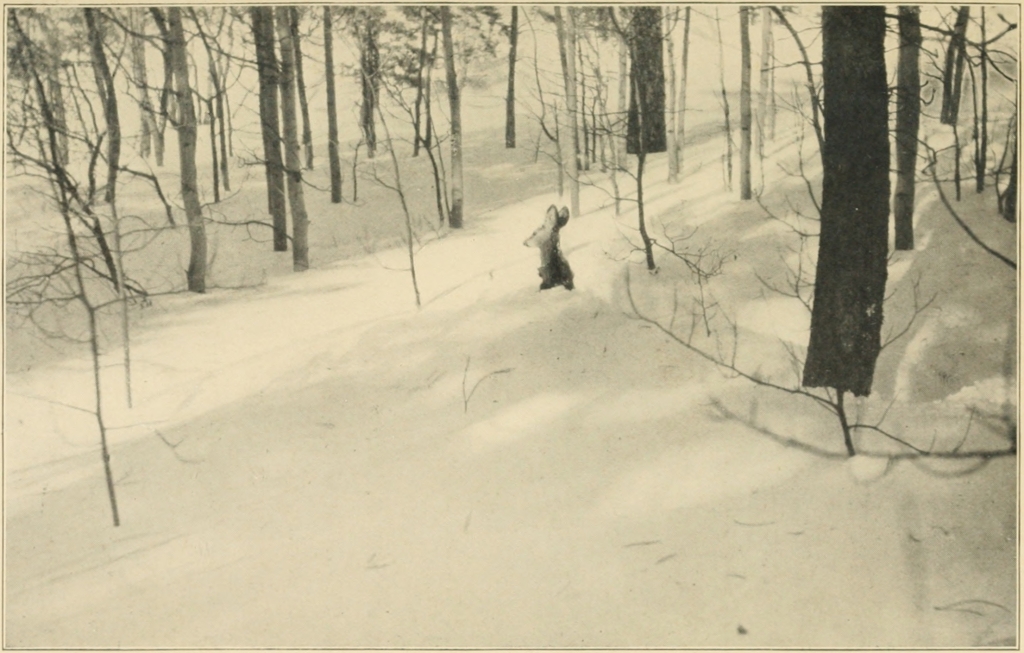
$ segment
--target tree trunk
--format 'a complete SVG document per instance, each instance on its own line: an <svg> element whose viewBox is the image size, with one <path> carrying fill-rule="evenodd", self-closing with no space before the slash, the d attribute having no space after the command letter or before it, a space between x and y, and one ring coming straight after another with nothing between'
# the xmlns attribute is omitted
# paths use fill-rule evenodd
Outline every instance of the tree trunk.
<svg viewBox="0 0 1024 653"><path fill-rule="evenodd" d="M447 89L450 107L451 133L451 150L452 170L451 191L452 199L449 214L449 227L454 228L463 228L463 176L460 92L457 81L452 29L451 8L446 5L441 7L442 36L445 59Z"/></svg>
<svg viewBox="0 0 1024 653"><path fill-rule="evenodd" d="M897 76L896 101L896 188L893 200L893 207L895 231L895 249L900 250L912 250L914 246L913 217L915 198L915 179L917 164L918 132L920 113L920 88L919 55L922 39L920 23L920 8L915 6L899 6L900 45Z"/></svg>
<svg viewBox="0 0 1024 653"><path fill-rule="evenodd" d="M1016 119L1012 117L1012 135L1011 168L1007 187L1001 198L1000 207L1000 211L1003 218L1009 222L1017 223L1017 200L1018 166L1017 123Z"/></svg>
<svg viewBox="0 0 1024 653"><path fill-rule="evenodd" d="M627 153L638 154L641 150L646 154L666 152L665 97L665 82L662 55L662 7L638 6L632 9L631 27L629 31L631 96L629 105L627 139Z"/></svg>
<svg viewBox="0 0 1024 653"><path fill-rule="evenodd" d="M368 20L361 36L360 51L360 62L362 97L360 120L364 141L367 147L367 158L374 158L376 150L376 140L374 112L378 100L379 74L380 59L376 41L374 24Z"/></svg>
<svg viewBox="0 0 1024 653"><path fill-rule="evenodd" d="M568 163L568 170L571 212L572 216L579 216L580 211L579 182L579 136L578 132L575 63L575 33L572 8L568 8L564 17L560 6L555 6L554 11L565 94L567 119L566 126L570 136L569 142L559 146L568 149L567 155L563 149L562 159Z"/></svg>
<svg viewBox="0 0 1024 653"><path fill-rule="evenodd" d="M425 89L424 78L424 70L427 64L427 48L428 29L430 22L430 14L428 8L422 7L421 11L423 18L421 30L421 42L418 54L418 60L416 90L416 97L414 105L414 128L413 157L418 156L420 146L423 139L421 125L421 109L424 96L430 89Z"/></svg>
<svg viewBox="0 0 1024 653"><path fill-rule="evenodd" d="M87 26L93 67L96 74L96 81L102 103L107 130L107 159L108 169L106 189L104 201L110 203L115 200L121 141L120 126L116 93L112 76L103 47L103 41L98 22L99 17L94 8L83 9Z"/></svg>
<svg viewBox="0 0 1024 653"><path fill-rule="evenodd" d="M217 148L216 131L216 125L214 103L212 97L207 99L207 106L210 119L209 123L210 131L211 160L212 164L211 168L213 177L213 186L214 198L213 203L220 203L220 184L218 154Z"/></svg>
<svg viewBox="0 0 1024 653"><path fill-rule="evenodd" d="M301 41L299 37L299 17L298 8L294 5L290 5L289 18L291 33L291 38L294 49L294 63L295 77L302 119L302 142L305 155L305 169L313 169L314 163L314 155L312 143L311 124L303 69L303 57L301 47Z"/></svg>
<svg viewBox="0 0 1024 653"><path fill-rule="evenodd" d="M325 70L328 120L328 150L331 186L331 203L342 203L342 177L340 159L340 151L333 57L333 27L332 23L333 7L327 4L323 8L323 23Z"/></svg>
<svg viewBox="0 0 1024 653"><path fill-rule="evenodd" d="M981 37L980 42L980 68L981 86L980 91L981 99L981 114L979 122L979 138L978 154L976 158L976 193L982 193L985 187L985 176L987 164L988 130L987 132L988 112L987 92L988 88L987 47L985 43L987 37L985 7L982 5L980 20Z"/></svg>
<svg viewBox="0 0 1024 653"><path fill-rule="evenodd" d="M859 397L870 395L875 365L880 350L887 267L889 188L888 95L885 65L885 11L883 7L826 6L822 11L824 114L826 138L823 154L823 188L820 235L809 346L803 376L804 386L834 388L840 396L848 391Z"/></svg>
<svg viewBox="0 0 1024 653"><path fill-rule="evenodd" d="M259 99L261 130L264 150L264 166L267 183L268 211L272 218L274 251L288 251L287 231L287 214L285 194L284 167L282 158L278 100L279 72L275 48L275 32L273 8L269 6L254 6L249 9L251 15L259 78Z"/></svg>
<svg viewBox="0 0 1024 653"><path fill-rule="evenodd" d="M198 191L196 163L196 148L197 138L196 115L193 102L193 93L189 80L188 57L180 7L167 7L167 18L169 40L166 44L175 81L175 97L178 110L177 130L179 145L179 158L181 177L181 191L190 233L190 260L187 272L188 291L200 293L205 292L207 247L205 227Z"/></svg>
<svg viewBox="0 0 1024 653"><path fill-rule="evenodd" d="M724 117L724 128L726 136L726 188L731 191L732 187L733 153L729 103L725 84L724 73L724 50L721 31L720 19L717 6L716 8L715 19L718 39L719 53L719 77Z"/></svg>
<svg viewBox="0 0 1024 653"><path fill-rule="evenodd" d="M226 77L222 75L215 63L211 72L214 76L216 93L215 99L216 111L216 119L219 126L218 137L219 135L220 153L221 181L225 191L230 191L229 168L229 162L225 105L227 100L226 93Z"/></svg>
<svg viewBox="0 0 1024 653"><path fill-rule="evenodd" d="M959 8L953 31L946 55L946 65L943 76L943 90L940 121L947 125L954 125L958 119L964 65L966 56L966 31L969 19L970 6L964 5Z"/></svg>
<svg viewBox="0 0 1024 653"><path fill-rule="evenodd" d="M691 7L687 6L684 10L684 25L682 49L682 58L680 76L677 129L676 143L678 150L678 162L677 167L681 174L685 174L685 126L687 95L689 44L689 37L691 21Z"/></svg>
<svg viewBox="0 0 1024 653"><path fill-rule="evenodd" d="M285 173L289 203L292 217L292 234L293 270L297 272L307 270L309 266L308 253L308 219L304 202L300 150L296 110L296 88L294 59L296 50L294 42L290 7L276 7L276 25L281 54L281 71L280 80L281 108L285 157Z"/></svg>
<svg viewBox="0 0 1024 653"><path fill-rule="evenodd" d="M509 36L510 47L509 52L508 87L506 99L506 118L505 141L506 148L516 148L515 107L515 67L517 55L518 29L518 7L513 5L511 9L511 22Z"/></svg>
<svg viewBox="0 0 1024 653"><path fill-rule="evenodd" d="M140 115L140 132L138 150L141 158L149 158L151 151L156 129L153 108L149 93L147 69L145 57L145 24L142 18L142 8L130 8L129 15L131 29L137 33L125 36L129 39L130 44L129 48L135 89L139 96L138 104Z"/></svg>
<svg viewBox="0 0 1024 653"><path fill-rule="evenodd" d="M751 111L751 55L749 31L749 20L750 8L742 5L739 9L741 53L740 124L741 139L740 144L740 200L748 200L752 198L751 179L752 116Z"/></svg>
<svg viewBox="0 0 1024 653"><path fill-rule="evenodd" d="M624 165L627 158L627 139L629 106L628 102L629 84L628 59L629 55L629 47L626 34L620 30L616 30L618 41L618 93L617 114L614 131L616 159L619 166ZM607 10L614 15L616 9L612 7Z"/></svg>
<svg viewBox="0 0 1024 653"><path fill-rule="evenodd" d="M587 89L582 49L579 44L579 39L573 38L574 50L573 55L576 59L575 72L577 73L576 80L576 86L579 90L578 105L578 113L580 117L578 121L578 127L582 136L582 152L577 150L578 168L589 172L590 150L590 144L588 132L588 124L586 111Z"/></svg>
<svg viewBox="0 0 1024 653"><path fill-rule="evenodd" d="M678 125L676 71L674 55L674 46L672 32L668 25L669 21L665 21L666 27L664 36L665 48L665 55L668 65L668 83L667 100L668 104L667 127L668 179L669 183L679 183L679 151L677 139L679 132ZM678 8L674 8L671 22L673 30L678 20Z"/></svg>
<svg viewBox="0 0 1024 653"><path fill-rule="evenodd" d="M772 65L771 57L772 37L771 25L772 15L770 8L764 7L761 12L762 28L761 36L762 40L760 67L758 104L757 111L757 149L763 185L766 131L770 122L767 115Z"/></svg>
<svg viewBox="0 0 1024 653"><path fill-rule="evenodd" d="M164 162L166 126L169 118L170 104L173 94L173 69L170 54L166 46L170 38L166 20L162 11L152 6L150 12L165 44L162 50L163 72L163 84L159 99L159 106L157 114L157 128L155 133L154 152L157 167L162 167Z"/></svg>

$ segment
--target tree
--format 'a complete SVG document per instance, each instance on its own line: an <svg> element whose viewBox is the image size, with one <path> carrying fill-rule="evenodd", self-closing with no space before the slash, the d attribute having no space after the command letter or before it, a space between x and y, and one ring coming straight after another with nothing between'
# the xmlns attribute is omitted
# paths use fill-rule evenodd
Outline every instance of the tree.
<svg viewBox="0 0 1024 653"><path fill-rule="evenodd" d="M764 7L761 12L762 28L762 42L757 117L757 150L763 173L764 146L766 133L774 133L774 97L772 91L773 69L772 62L774 46L771 27L772 23L772 13L770 8ZM772 95L772 103L768 102L769 95ZM771 115L768 114L771 107Z"/></svg>
<svg viewBox="0 0 1024 653"><path fill-rule="evenodd" d="M129 25L132 33L128 35L129 43L129 51L132 67L132 73L136 90L139 95L138 103L140 118L139 155L144 158L148 158L156 138L157 127L154 115L154 110L150 96L145 51L145 23L143 19L143 8L129 8Z"/></svg>
<svg viewBox="0 0 1024 653"><path fill-rule="evenodd" d="M912 250L914 246L913 220L917 159L918 131L920 115L920 87L919 54L922 41L919 6L899 6L899 23L900 45L897 75L896 102L896 188L893 200L893 207L895 230L895 249L900 250Z"/></svg>
<svg viewBox="0 0 1024 653"><path fill-rule="evenodd" d="M809 345L803 373L803 386L834 388L842 420L843 394L850 392L859 397L870 394L876 360L881 348L881 327L886 285L889 196L888 92L885 65L885 16L883 7L826 6L822 11L824 112L826 138L823 153L823 188L820 235ZM844 435L848 452L853 456L854 450L849 430L844 423Z"/></svg>
<svg viewBox="0 0 1024 653"><path fill-rule="evenodd" d="M752 136L751 93L751 55L749 31L750 15L750 8L742 5L739 10L741 53L740 125L741 138L740 143L740 200L751 200L751 158Z"/></svg>
<svg viewBox="0 0 1024 653"><path fill-rule="evenodd" d="M296 88L294 58L296 50L293 41L293 28L291 22L291 12L289 7L275 7L275 13L277 34L281 53L280 83L283 141L285 156L285 173L289 203L292 217L292 235L293 269L297 272L307 270L309 266L308 249L308 219L304 199L296 108Z"/></svg>
<svg viewBox="0 0 1024 653"><path fill-rule="evenodd" d="M362 25L357 27L357 32L360 38L360 72L361 78L362 100L360 107L360 123L369 158L374 158L376 147L376 136L374 122L374 115L379 96L380 55L378 50L376 33L378 28L376 17L366 14L358 17L365 18Z"/></svg>
<svg viewBox="0 0 1024 653"><path fill-rule="evenodd" d="M685 130L689 51L689 37L691 21L691 7L687 6L684 10L684 26L682 48L682 58L680 75L679 96L677 111L678 117L676 125L677 133L675 140L678 151L678 158L677 167L681 174L684 170Z"/></svg>
<svg viewBox="0 0 1024 653"><path fill-rule="evenodd" d="M295 79L302 119L302 140L305 156L305 169L313 169L314 157L309 110L304 76L303 57L299 32L299 8L291 4L289 14L289 20L291 32L291 38L294 49L294 61Z"/></svg>
<svg viewBox="0 0 1024 653"><path fill-rule="evenodd" d="M119 114L113 78L105 53L97 9L85 8L83 11L87 27L91 56L107 129L107 159L108 175L104 201L109 203L114 201L119 167L121 139Z"/></svg>
<svg viewBox="0 0 1024 653"><path fill-rule="evenodd" d="M451 191L452 199L449 214L449 227L454 228L463 228L463 181L462 136L460 93L456 72L454 45L452 35L452 20L450 7L446 5L441 7L442 36L445 60L447 90L450 108L451 134L451 150L452 172Z"/></svg>
<svg viewBox="0 0 1024 653"><path fill-rule="evenodd" d="M665 55L668 66L668 90L667 94L668 110L667 140L668 166L668 183L677 183L679 179L679 149L677 141L679 134L677 104L676 72L675 68L673 31L678 21L678 8L673 8L671 21L665 20L665 32L663 37L665 46Z"/></svg>
<svg viewBox="0 0 1024 653"><path fill-rule="evenodd" d="M571 7L567 8L564 17L560 6L555 6L554 11L566 102L567 122L570 138L566 145L569 149L569 155L563 154L561 159L568 162L568 171L570 191L570 202L572 215L578 216L580 212L579 183L579 141L577 116L578 112L576 89L575 55L576 45L574 20Z"/></svg>
<svg viewBox="0 0 1024 653"><path fill-rule="evenodd" d="M323 26L326 90L326 94L328 121L328 151L331 187L331 203L340 203L342 199L342 181L339 146L338 122L333 54L333 7L326 4L323 8Z"/></svg>
<svg viewBox="0 0 1024 653"><path fill-rule="evenodd" d="M721 23L717 6L715 12L715 20L718 40L719 58L719 78L724 120L724 129L726 136L726 154L725 158L726 168L726 186L727 190L732 190L733 166L733 147L729 104L724 75L725 66L724 61L724 50L721 31Z"/></svg>
<svg viewBox="0 0 1024 653"><path fill-rule="evenodd" d="M203 293L206 285L207 245L204 220L198 192L196 161L197 130L192 88L189 79L188 57L180 7L168 7L166 18L169 39L166 44L175 81L174 92L177 108L177 119L175 125L178 134L182 197L185 209L190 236L190 261L187 271L188 291ZM161 9L152 9L160 14Z"/></svg>
<svg viewBox="0 0 1024 653"><path fill-rule="evenodd" d="M506 148L516 148L515 101L515 70L517 55L518 31L518 6L512 5L511 10L511 21L509 31L509 58L508 87L506 99L506 123L505 138Z"/></svg>
<svg viewBox="0 0 1024 653"><path fill-rule="evenodd" d="M249 8L255 45L259 80L259 108L264 154L264 166L267 183L268 209L272 219L274 251L287 251L287 221L284 174L284 165L282 157L278 99L279 72L275 50L275 32L273 8L268 6L254 6Z"/></svg>
<svg viewBox="0 0 1024 653"><path fill-rule="evenodd" d="M976 122L975 132L976 152L975 158L976 172L976 193L982 193L985 187L985 176L987 165L988 133L988 82L986 13L984 5L980 10L980 27L979 62L981 87L980 89L981 113L980 117L976 114L975 118Z"/></svg>

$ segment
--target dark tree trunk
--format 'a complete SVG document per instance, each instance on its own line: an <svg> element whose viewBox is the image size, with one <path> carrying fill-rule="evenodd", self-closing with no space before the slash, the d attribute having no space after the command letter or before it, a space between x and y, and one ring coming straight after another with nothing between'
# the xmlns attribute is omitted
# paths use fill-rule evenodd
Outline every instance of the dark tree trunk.
<svg viewBox="0 0 1024 653"><path fill-rule="evenodd" d="M969 19L970 6L964 5L959 8L953 31L947 51L945 67L943 78L943 92L940 118L942 123L948 125L954 125L958 120L964 65L966 57L966 31Z"/></svg>
<svg viewBox="0 0 1024 653"><path fill-rule="evenodd" d="M677 103L677 82L674 47L672 32L678 21L678 8L672 8L671 28L670 30L667 19L663 38L665 46L665 56L668 68L667 111L668 119L666 128L667 136L668 183L679 183L679 150L677 139L679 135Z"/></svg>
<svg viewBox="0 0 1024 653"><path fill-rule="evenodd" d="M103 47L103 40L98 22L99 18L96 9L87 8L83 10L87 26L93 67L96 74L96 82L100 95L107 127L107 161L108 169L106 190L104 198L104 202L111 203L115 200L121 141L117 99L112 76Z"/></svg>
<svg viewBox="0 0 1024 653"><path fill-rule="evenodd" d="M442 34L445 59L447 88L450 106L451 126L451 139L452 178L451 185L452 200L449 214L449 224L451 228L463 228L463 182L462 137L460 91L457 81L452 33L451 7L441 6Z"/></svg>
<svg viewBox="0 0 1024 653"><path fill-rule="evenodd" d="M980 77L981 85L980 90L981 112L978 130L978 152L976 158L976 193L982 193L985 187L985 176L987 165L988 132L987 128L988 120L988 104L987 100L988 80L987 54L985 41L987 37L985 7L981 7L980 26L981 31L980 62Z"/></svg>
<svg viewBox="0 0 1024 653"><path fill-rule="evenodd" d="M367 156L372 159L375 155L376 145L375 122L374 113L378 98L380 60L376 40L375 28L372 22L368 21L363 30L361 41L361 72L362 98L360 120L364 141L367 147Z"/></svg>
<svg viewBox="0 0 1024 653"><path fill-rule="evenodd" d="M870 394L876 360L879 353L886 279L889 198L888 92L885 65L885 11L883 7L826 6L822 11L824 114L826 137L823 155L823 188L820 237L809 345L803 379L804 386L834 388L840 397L845 391L861 397Z"/></svg>
<svg viewBox="0 0 1024 653"><path fill-rule="evenodd" d="M740 200L748 200L752 198L751 179L752 118L751 105L751 55L749 31L750 9L746 6L741 6L739 10L741 50L740 126Z"/></svg>
<svg viewBox="0 0 1024 653"><path fill-rule="evenodd" d="M292 217L292 236L293 270L297 272L307 270L309 266L308 251L308 219L305 206L297 118L296 113L295 44L293 43L292 12L289 7L276 7L276 28L280 46L281 58L280 90L281 96L281 108L285 157L285 173L289 203Z"/></svg>
<svg viewBox="0 0 1024 653"><path fill-rule="evenodd" d="M633 14L629 33L630 59L630 94L627 137L627 153L636 154L642 150L646 154L666 152L665 95L665 81L662 51L662 12L660 7L638 6L632 9Z"/></svg>
<svg viewBox="0 0 1024 653"><path fill-rule="evenodd" d="M275 48L276 41L273 8L268 6L255 6L250 8L259 79L259 98L261 129L264 151L264 164L267 183L268 209L272 219L274 251L288 251L287 231L287 214L285 194L284 168L282 156L278 98L279 72Z"/></svg>
<svg viewBox="0 0 1024 653"><path fill-rule="evenodd" d="M896 96L896 188L893 201L895 232L895 249L900 250L912 250L914 246L913 218L915 198L915 179L917 163L918 133L920 114L920 88L919 53L922 42L919 7L913 6L899 6L900 47L898 64Z"/></svg>
<svg viewBox="0 0 1024 653"><path fill-rule="evenodd" d="M299 33L299 18L298 7L291 5L289 13L289 17L292 43L294 48L294 63L295 77L302 120L302 142L305 155L305 169L312 169L314 165L314 157L309 110L303 68L303 58Z"/></svg>
<svg viewBox="0 0 1024 653"><path fill-rule="evenodd" d="M178 134L181 177L181 191L190 233L191 251L187 275L189 291L201 293L205 292L207 242L197 183L196 156L197 131L193 95L188 76L189 70L185 36L179 7L168 7L167 12L167 21L170 40L166 44L170 57L175 82L175 96L178 113L176 126Z"/></svg>
<svg viewBox="0 0 1024 653"><path fill-rule="evenodd" d="M515 68L517 56L518 28L518 7L513 5L511 9L511 22L509 36L510 47L509 52L508 87L506 98L506 118L505 141L506 148L516 148L515 103Z"/></svg>
<svg viewBox="0 0 1024 653"><path fill-rule="evenodd" d="M333 55L333 7L326 4L323 8L323 25L325 68L328 122L328 151L331 187L331 203L342 203L342 177L340 159L340 151Z"/></svg>

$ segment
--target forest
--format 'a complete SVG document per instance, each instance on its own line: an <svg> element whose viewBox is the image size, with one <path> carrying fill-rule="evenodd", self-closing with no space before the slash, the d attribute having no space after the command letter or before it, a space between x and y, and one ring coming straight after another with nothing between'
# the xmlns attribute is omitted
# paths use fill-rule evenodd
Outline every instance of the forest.
<svg viewBox="0 0 1024 653"><path fill-rule="evenodd" d="M6 7L4 210L4 645L10 647L956 647L1017 645L1017 332L1019 9L1016 5L797 6L697 5L288 5Z"/></svg>

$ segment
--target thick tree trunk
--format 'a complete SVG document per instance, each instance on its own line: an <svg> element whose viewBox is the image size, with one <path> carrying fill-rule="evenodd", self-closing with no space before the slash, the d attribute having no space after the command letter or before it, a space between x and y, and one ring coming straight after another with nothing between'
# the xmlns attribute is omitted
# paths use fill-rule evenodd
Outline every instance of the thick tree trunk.
<svg viewBox="0 0 1024 653"><path fill-rule="evenodd" d="M323 8L323 26L325 69L328 123L328 151L331 187L331 203L342 203L342 177L340 159L340 152L334 66L333 59L333 7L326 4Z"/></svg>
<svg viewBox="0 0 1024 653"><path fill-rule="evenodd" d="M895 249L900 250L912 250L914 246L913 218L915 198L915 179L917 164L918 132L920 113L920 88L919 53L922 42L920 22L920 8L915 6L899 6L899 23L900 45L897 75L896 102L896 187L893 200L893 207L895 231Z"/></svg>
<svg viewBox="0 0 1024 653"><path fill-rule="evenodd" d="M294 63L295 77L302 119L302 142L305 155L305 169L312 169L314 165L314 155L312 143L311 124L304 76L303 57L299 32L299 15L298 8L291 4L289 14L292 42L294 49Z"/></svg>
<svg viewBox="0 0 1024 653"><path fill-rule="evenodd" d="M463 180L462 137L460 91L457 80L452 27L451 10L449 6L441 6L442 32L446 71L446 78L450 109L451 131L451 150L452 170L451 191L452 199L449 214L449 227L454 228L463 228Z"/></svg>
<svg viewBox="0 0 1024 653"><path fill-rule="evenodd" d="M645 154L666 152L665 97L665 81L662 54L662 9L656 6L637 6L632 9L631 27L629 31L631 92L629 105L627 139L627 153L636 154L642 150Z"/></svg>
<svg viewBox="0 0 1024 653"><path fill-rule="evenodd" d="M741 53L740 124L740 200L748 200L752 198L751 179L752 118L751 105L751 53L749 31L750 15L750 8L742 5L739 10Z"/></svg>
<svg viewBox="0 0 1024 653"><path fill-rule="evenodd" d="M509 52L508 87L506 98L506 118L505 141L506 148L516 148L515 101L515 68L517 56L518 30L518 7L513 5L511 9L511 20L509 36L510 47Z"/></svg>
<svg viewBox="0 0 1024 653"><path fill-rule="evenodd" d="M826 6L822 11L824 114L826 137L823 155L823 187L820 236L810 337L803 379L804 386L834 388L840 397L847 391L861 397L870 394L876 360L881 346L880 338L887 273L889 186L888 93L885 65L885 11L883 7Z"/></svg>
<svg viewBox="0 0 1024 653"><path fill-rule="evenodd" d="M580 210L579 184L579 140L577 115L578 107L576 90L575 51L575 30L571 6L565 13L564 18L561 6L556 6L554 10L566 103L566 127L570 137L567 143L560 143L560 147L564 147L562 158L568 165L571 213L574 216L579 216Z"/></svg>
<svg viewBox="0 0 1024 653"><path fill-rule="evenodd" d="M287 229L287 214L285 192L284 167L281 150L278 94L279 90L279 73L275 45L276 40L273 8L269 6L250 6L259 78L259 100L261 129L264 151L264 166L267 183L268 211L272 218L274 251L288 251Z"/></svg>
<svg viewBox="0 0 1024 653"><path fill-rule="evenodd" d="M169 39L166 44L175 82L175 98L178 109L177 129L179 145L179 158L181 177L181 191L190 233L190 260L187 272L188 291L201 293L205 292L207 256L207 246L205 228L198 191L196 161L197 128L192 89L189 80L189 70L185 36L179 7L170 7L166 9Z"/></svg>
<svg viewBox="0 0 1024 653"><path fill-rule="evenodd" d="M102 102L107 131L107 161L108 169L106 191L103 201L110 203L115 200L121 141L120 126L116 94L112 76L103 47L103 39L98 22L99 18L96 9L87 8L83 9L87 27L93 67L96 74L96 81Z"/></svg>
<svg viewBox="0 0 1024 653"><path fill-rule="evenodd" d="M276 25L281 54L281 69L280 80L281 108L285 157L285 173L289 203L292 217L292 236L293 270L297 272L307 270L309 266L308 253L308 219L304 202L300 150L296 109L295 51L290 7L276 7Z"/></svg>

